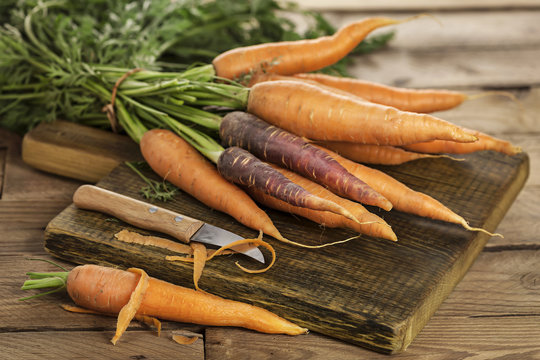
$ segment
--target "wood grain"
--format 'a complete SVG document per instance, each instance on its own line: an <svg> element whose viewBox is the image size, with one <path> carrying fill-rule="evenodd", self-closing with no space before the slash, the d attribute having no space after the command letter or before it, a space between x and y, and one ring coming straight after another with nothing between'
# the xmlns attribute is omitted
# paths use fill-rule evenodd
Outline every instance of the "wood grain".
<svg viewBox="0 0 540 360"><path fill-rule="evenodd" d="M537 322L540 316L539 288L540 270L533 270L540 259L540 253L536 251L505 251L494 253L490 252L481 254L464 278L453 291L413 342L406 352L393 355L392 359L438 360L449 359L492 359L500 357L511 359L536 359L540 357L540 327ZM239 359L248 359L250 355L260 359L285 358L292 359L326 359L335 358L338 353L340 359L376 360L389 358L385 355L380 355L313 332L307 336L294 338L276 336L270 337L238 329L229 329L211 328L206 330L206 351L208 358ZM527 331L526 338L520 335Z"/></svg>
<svg viewBox="0 0 540 360"><path fill-rule="evenodd" d="M60 360L85 359L185 359L204 360L204 343L200 340L191 345L180 345L173 341L170 334L163 333L161 337L150 334L150 331L127 331L118 342L117 345L112 345L110 341L115 331L104 331L98 328L97 331L51 331L29 332L18 332L3 334L0 338L0 346L3 350L3 359L56 359Z"/></svg>
<svg viewBox="0 0 540 360"><path fill-rule="evenodd" d="M78 131L81 126L70 122L59 121L49 125L41 124L25 136L22 146L22 158L28 164L38 169L84 181L97 182L115 168L119 162L127 160L138 160L142 159L137 145L128 137L115 134L109 131L105 131L93 128L88 128L82 133Z"/></svg>
<svg viewBox="0 0 540 360"><path fill-rule="evenodd" d="M255 303L313 330L382 352L399 352L406 348L467 270L487 240L485 234L466 231L454 225L431 221L396 212L382 215L394 228L399 240L399 244L368 238L333 247L309 251L274 242L279 259L271 272L248 278L225 260L207 264L201 287L218 295ZM493 231L521 188L528 172L528 157L524 154L512 157L485 152L468 156L467 162L459 163L443 159L388 168L388 172L411 187L435 196L468 219L472 224ZM164 251L119 243L114 238L114 234L127 225L107 220L107 216L70 206L49 224L46 231L46 249L54 255L78 263L102 263L128 267L134 266L146 269L151 275L187 286L191 285L191 265L164 263ZM322 230L317 225L276 212L268 212L284 236L295 241L314 243L333 241L350 237L353 233L343 230ZM243 227L228 217L210 209L182 192L175 200L162 206L213 224L247 237L253 237L255 232ZM98 184L103 187L136 198L142 182L125 166L120 166Z"/></svg>

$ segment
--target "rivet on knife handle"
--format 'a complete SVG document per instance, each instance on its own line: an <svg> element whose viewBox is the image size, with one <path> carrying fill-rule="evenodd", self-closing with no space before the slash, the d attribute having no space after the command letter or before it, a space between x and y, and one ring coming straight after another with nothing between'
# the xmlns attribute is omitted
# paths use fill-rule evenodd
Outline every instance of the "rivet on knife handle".
<svg viewBox="0 0 540 360"><path fill-rule="evenodd" d="M83 185L75 191L73 198L74 204L78 207L84 209L97 211L111 215L125 222L143 229L158 231L172 236L184 242L189 242L191 237L199 230L204 223L198 220L178 214L163 208L119 194L105 189L90 185Z"/></svg>

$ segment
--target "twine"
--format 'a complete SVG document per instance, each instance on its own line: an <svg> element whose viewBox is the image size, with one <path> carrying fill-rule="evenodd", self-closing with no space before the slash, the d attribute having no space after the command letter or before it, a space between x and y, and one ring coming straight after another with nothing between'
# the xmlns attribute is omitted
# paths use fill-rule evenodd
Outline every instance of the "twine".
<svg viewBox="0 0 540 360"><path fill-rule="evenodd" d="M141 68L134 68L121 76L116 82L113 88L112 93L111 100L109 104L105 105L101 110L106 113L113 132L118 133L121 128L115 113L114 106L115 101L118 88L122 82L130 76L135 73L144 70Z"/></svg>

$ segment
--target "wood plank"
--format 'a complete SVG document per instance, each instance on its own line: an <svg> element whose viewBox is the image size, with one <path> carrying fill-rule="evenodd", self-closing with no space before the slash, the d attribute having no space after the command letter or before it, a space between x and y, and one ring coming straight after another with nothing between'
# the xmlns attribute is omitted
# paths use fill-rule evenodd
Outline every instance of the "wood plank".
<svg viewBox="0 0 540 360"><path fill-rule="evenodd" d="M5 177L4 171L6 162L7 152L7 148L5 147L1 147L0 145L0 200L1 198L3 189L4 179L4 175Z"/></svg>
<svg viewBox="0 0 540 360"><path fill-rule="evenodd" d="M540 30L540 25L537 20L540 15L540 9L514 10L503 10L481 11L476 12L466 11L435 11L429 12L430 16L422 17L396 25L380 28L369 35L391 31L395 31L394 37L387 46L392 49L409 50L437 50L441 51L461 49L476 50L504 49L511 51L540 46L540 40L537 35ZM398 19L406 19L415 16L419 12L375 12L347 11L345 12L329 12L325 13L326 18L337 28L368 17L379 16L388 16ZM307 26L299 17L293 17L301 29Z"/></svg>
<svg viewBox="0 0 540 360"><path fill-rule="evenodd" d="M4 179L2 195L2 200L25 200L70 199L74 191L81 183L72 179L64 177L56 176L39 171L25 163L21 157L21 143L22 139L17 135L4 130L0 134L0 142L9 143L6 158Z"/></svg>
<svg viewBox="0 0 540 360"><path fill-rule="evenodd" d="M534 0L519 0L515 1L501 0L478 0L473 2L465 0L436 0L432 1L426 0L410 0L406 1L394 0L364 1L350 0L296 0L295 2L302 8L322 11L326 10L353 11L421 11L444 10L461 10L465 9L474 10L489 10L493 9L538 8L539 6L538 2Z"/></svg>
<svg viewBox="0 0 540 360"><path fill-rule="evenodd" d="M313 330L383 352L398 352L404 350L465 272L487 240L485 234L464 231L456 226L394 212L385 215L400 240L398 244L368 238L364 240L312 251L273 242L280 258L271 271L249 279L249 291L246 287L246 275L231 267L227 259L220 259L207 265L201 287L218 295L255 303ZM486 152L471 155L466 163L436 160L390 168L389 173L412 187L435 196L471 221L472 226L479 226L491 230L498 224L522 185L527 172L528 161L526 155L512 157ZM145 249L115 241L113 234L126 226L121 223L106 221L107 216L77 209L70 206L49 224L46 233L46 248L54 255L75 262L89 262L142 267L154 276L187 286L191 284L191 266L186 264L163 263L164 251ZM268 212L284 236L295 241L317 243L344 239L353 235L343 230L323 230L313 223L294 218L282 213ZM228 217L212 211L182 192L175 200L163 206L222 227L246 237L253 237L255 232L245 228ZM100 186L137 198L142 181L122 165L100 182Z"/></svg>
<svg viewBox="0 0 540 360"><path fill-rule="evenodd" d="M28 164L38 169L80 180L95 183L105 176L123 160L140 160L141 156L137 145L126 136L115 134L111 132L88 127L82 134L78 131L81 127L75 123L58 121L52 124L41 124L25 136L22 146L22 159ZM88 174L93 175L89 179Z"/></svg>
<svg viewBox="0 0 540 360"><path fill-rule="evenodd" d="M44 230L48 223L69 204L72 200L29 200L25 201L17 200L0 200L0 232L3 234L0 237L0 244L3 254L40 253L44 253Z"/></svg>
<svg viewBox="0 0 540 360"><path fill-rule="evenodd" d="M538 323L540 309L538 280L540 276L536 266L540 258L540 250L522 251L485 252L480 255L469 271L413 342L406 352L393 355L395 359L435 360L452 359L493 359L497 358L520 359L537 359L540 355L540 327ZM388 359L386 355L377 354L337 340L314 333L300 337L266 336L238 329L209 328L206 332L206 352L208 360L221 359L235 359L251 357L260 359L289 358L327 359L331 358L369 360Z"/></svg>
<svg viewBox="0 0 540 360"><path fill-rule="evenodd" d="M355 61L350 73L354 77L390 85L418 88L427 87L441 88L488 87L522 87L540 84L540 64L537 60L540 55L540 48L525 48L509 51L505 49L493 49L484 51L471 49L417 50L405 50L393 48L388 48L360 57Z"/></svg>
<svg viewBox="0 0 540 360"><path fill-rule="evenodd" d="M538 248L538 234L540 234L540 223L538 214L540 213L540 202L536 200L540 198L540 186L526 185L514 202L502 221L497 228L497 232L499 232L505 236L504 238L492 237L486 245L486 248L496 250L502 248L520 248L524 249L531 248Z"/></svg>
<svg viewBox="0 0 540 360"><path fill-rule="evenodd" d="M204 360L204 343L200 340L191 345L181 345L174 342L169 334L164 334L160 337L152 336L149 331L127 331L115 346L110 343L110 339L114 335L114 331L53 331L49 332L21 332L7 333L0 335L0 346L3 350L2 355L3 359L17 360L46 359L70 360L75 359L170 359Z"/></svg>

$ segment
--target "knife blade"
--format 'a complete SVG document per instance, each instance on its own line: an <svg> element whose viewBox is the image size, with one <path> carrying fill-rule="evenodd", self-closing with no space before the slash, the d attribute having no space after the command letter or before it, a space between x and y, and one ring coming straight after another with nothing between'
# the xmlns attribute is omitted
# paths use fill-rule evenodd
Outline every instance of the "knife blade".
<svg viewBox="0 0 540 360"><path fill-rule="evenodd" d="M240 236L218 227L176 212L108 190L92 185L82 185L74 192L73 201L78 208L97 211L113 216L127 223L143 229L156 231L170 235L183 242L195 241L220 247L244 238ZM262 263L266 262L262 253L257 247L240 252Z"/></svg>

